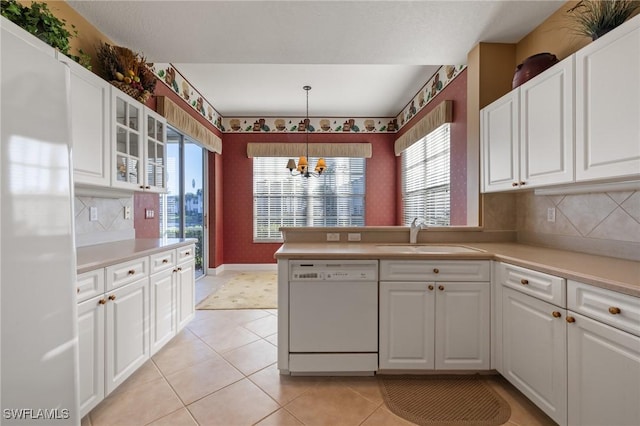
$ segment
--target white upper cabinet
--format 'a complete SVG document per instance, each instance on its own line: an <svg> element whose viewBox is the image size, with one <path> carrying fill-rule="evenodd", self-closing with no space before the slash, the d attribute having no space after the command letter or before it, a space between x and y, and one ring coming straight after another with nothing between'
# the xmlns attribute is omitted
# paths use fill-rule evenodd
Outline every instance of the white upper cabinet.
<svg viewBox="0 0 640 426"><path fill-rule="evenodd" d="M116 88L112 87L111 114L113 150L113 165L112 186L137 191L166 192L166 167L165 163L166 153L166 120L137 101Z"/></svg>
<svg viewBox="0 0 640 426"><path fill-rule="evenodd" d="M502 191L518 187L519 181L519 106L518 89L516 89L481 110L481 144L483 192Z"/></svg>
<svg viewBox="0 0 640 426"><path fill-rule="evenodd" d="M509 93L481 110L481 131L483 186L483 192L491 192L572 182L574 178L573 160L574 156L573 119L574 100L573 91L574 59L569 57Z"/></svg>
<svg viewBox="0 0 640 426"><path fill-rule="evenodd" d="M576 180L583 181L598 179L640 175L640 16L636 16L624 24L608 33L576 53Z"/></svg>
<svg viewBox="0 0 640 426"><path fill-rule="evenodd" d="M572 55L533 79L520 86L520 186L534 187L543 185L567 183L574 181L574 133L573 129L574 93L574 59Z"/></svg>
<svg viewBox="0 0 640 426"><path fill-rule="evenodd" d="M58 59L69 66L71 73L71 121L74 173L74 184L81 184L103 186L109 187L111 179L109 129L108 123L110 96L110 84L101 78L62 54L58 53Z"/></svg>

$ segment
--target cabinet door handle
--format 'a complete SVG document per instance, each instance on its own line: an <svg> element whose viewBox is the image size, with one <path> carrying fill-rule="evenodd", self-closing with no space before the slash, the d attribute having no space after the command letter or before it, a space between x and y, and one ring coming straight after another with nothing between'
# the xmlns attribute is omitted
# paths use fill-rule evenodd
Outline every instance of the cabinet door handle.
<svg viewBox="0 0 640 426"><path fill-rule="evenodd" d="M528 285L529 283L530 282L526 279L521 279L520 283L523 285Z"/></svg>
<svg viewBox="0 0 640 426"><path fill-rule="evenodd" d="M443 285L439 285L438 288L440 291L444 291L444 289L445 289Z"/></svg>
<svg viewBox="0 0 640 426"><path fill-rule="evenodd" d="M103 299L100 299L98 302L99 305L103 305L107 302L106 301L103 297Z"/></svg>
<svg viewBox="0 0 640 426"><path fill-rule="evenodd" d="M150 189L150 186L146 185L148 186L143 187L146 189Z"/></svg>
<svg viewBox="0 0 640 426"><path fill-rule="evenodd" d="M434 286L432 285L428 285L428 289L431 291L434 290Z"/></svg>
<svg viewBox="0 0 640 426"><path fill-rule="evenodd" d="M128 273L128 275L133 275L135 274L135 270L129 270Z"/></svg>
<svg viewBox="0 0 640 426"><path fill-rule="evenodd" d="M433 271L433 273L438 274L440 272L438 268L434 268Z"/></svg>
<svg viewBox="0 0 640 426"><path fill-rule="evenodd" d="M571 316L567 316L566 319L567 322L569 323L573 323L575 322L575 318Z"/></svg>
<svg viewBox="0 0 640 426"><path fill-rule="evenodd" d="M620 308L616 307L609 307L608 311L609 311L610 314L615 315L620 314L621 312Z"/></svg>
<svg viewBox="0 0 640 426"><path fill-rule="evenodd" d="M561 318L561 313L557 311L553 311L552 314L553 317L557 318Z"/></svg>
<svg viewBox="0 0 640 426"><path fill-rule="evenodd" d="M512 187L517 187L518 185L518 183L517 182L513 182L512 185Z"/></svg>
<svg viewBox="0 0 640 426"><path fill-rule="evenodd" d="M190 253L188 250L186 253L185 251L185 256L189 256L190 254Z"/></svg>
<svg viewBox="0 0 640 426"><path fill-rule="evenodd" d="M111 295L107 298L112 301L116 299L116 295Z"/></svg>
<svg viewBox="0 0 640 426"><path fill-rule="evenodd" d="M178 266L177 271L182 271L182 269L183 268L179 267Z"/></svg>
<svg viewBox="0 0 640 426"><path fill-rule="evenodd" d="M142 185L140 185L140 189L144 189L144 186Z"/></svg>
<svg viewBox="0 0 640 426"><path fill-rule="evenodd" d="M80 293L80 289L78 286L77 291L77 293Z"/></svg>
<svg viewBox="0 0 640 426"><path fill-rule="evenodd" d="M520 181L519 184L521 186L525 186L526 184L526 182L522 181Z"/></svg>

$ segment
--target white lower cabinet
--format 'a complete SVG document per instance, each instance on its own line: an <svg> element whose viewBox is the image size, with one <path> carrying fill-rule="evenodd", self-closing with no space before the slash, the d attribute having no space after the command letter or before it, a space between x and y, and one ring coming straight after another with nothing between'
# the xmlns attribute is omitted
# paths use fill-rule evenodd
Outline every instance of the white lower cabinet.
<svg viewBox="0 0 640 426"><path fill-rule="evenodd" d="M150 277L150 355L153 355L172 338L175 336L177 330L176 323L176 268L171 268L155 274Z"/></svg>
<svg viewBox="0 0 640 426"><path fill-rule="evenodd" d="M402 369L406 370L425 369L452 370L481 370L489 368L490 342L490 286L488 282L390 282L382 281L380 285L380 332L379 365L380 369Z"/></svg>
<svg viewBox="0 0 640 426"><path fill-rule="evenodd" d="M568 312L573 322L568 324L568 417L570 425L593 426L607 425L626 426L635 426L640 424L640 337L622 331L573 312Z"/></svg>
<svg viewBox="0 0 640 426"><path fill-rule="evenodd" d="M561 425L566 424L567 414L567 358L565 310L549 303L503 286L502 323L502 375L555 421Z"/></svg>
<svg viewBox="0 0 640 426"><path fill-rule="evenodd" d="M179 332L194 317L195 313L195 262L193 259L177 265L177 279L177 326ZM190 251L193 253L194 249Z"/></svg>
<svg viewBox="0 0 640 426"><path fill-rule="evenodd" d="M106 306L106 393L109 394L149 358L149 279L145 278L113 291L109 292L107 296L108 302Z"/></svg>
<svg viewBox="0 0 640 426"><path fill-rule="evenodd" d="M379 335L379 369L433 369L435 365L434 355L435 337L434 317L435 299L434 284L422 282L380 282Z"/></svg>
<svg viewBox="0 0 640 426"><path fill-rule="evenodd" d="M103 399L105 395L104 377L105 331L105 299L103 294L97 297L78 304L79 382L80 411L82 418Z"/></svg>

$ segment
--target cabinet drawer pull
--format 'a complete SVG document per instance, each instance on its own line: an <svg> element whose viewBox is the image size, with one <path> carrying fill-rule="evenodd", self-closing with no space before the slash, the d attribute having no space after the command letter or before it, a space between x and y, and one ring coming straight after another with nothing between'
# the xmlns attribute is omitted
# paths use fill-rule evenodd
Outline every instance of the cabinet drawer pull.
<svg viewBox="0 0 640 426"><path fill-rule="evenodd" d="M434 290L434 286L432 285L428 285L428 289L431 291Z"/></svg>
<svg viewBox="0 0 640 426"><path fill-rule="evenodd" d="M188 250L186 253L185 251L185 256L189 256L190 254L190 253Z"/></svg>
<svg viewBox="0 0 640 426"><path fill-rule="evenodd" d="M440 291L444 291L444 289L445 289L443 285L439 285L438 288Z"/></svg>
<svg viewBox="0 0 640 426"><path fill-rule="evenodd" d="M80 293L80 289L78 286L77 291L77 293Z"/></svg>
<svg viewBox="0 0 640 426"><path fill-rule="evenodd" d="M437 274L439 273L439 269L438 268L434 268L433 271L433 273Z"/></svg>
<svg viewBox="0 0 640 426"><path fill-rule="evenodd" d="M100 299L98 302L99 305L103 305L107 302L106 301L103 297L103 299Z"/></svg>
<svg viewBox="0 0 640 426"><path fill-rule="evenodd" d="M521 279L520 283L523 285L528 285L529 283L530 282L526 279Z"/></svg>
<svg viewBox="0 0 640 426"><path fill-rule="evenodd" d="M561 313L557 311L553 311L552 314L553 317L557 318L561 318Z"/></svg>
<svg viewBox="0 0 640 426"><path fill-rule="evenodd" d="M107 298L112 301L116 299L116 295L111 295Z"/></svg>
<svg viewBox="0 0 640 426"><path fill-rule="evenodd" d="M164 264L168 263L168 259L163 259L162 262Z"/></svg>
<svg viewBox="0 0 640 426"><path fill-rule="evenodd" d="M610 314L615 315L620 314L621 312L620 308L616 307L609 307L608 311L609 311Z"/></svg>
<svg viewBox="0 0 640 426"><path fill-rule="evenodd" d="M575 318L571 316L567 316L566 319L567 322L569 323L573 323L575 322Z"/></svg>
<svg viewBox="0 0 640 426"><path fill-rule="evenodd" d="M128 273L128 275L133 275L135 274L135 270L129 270Z"/></svg>

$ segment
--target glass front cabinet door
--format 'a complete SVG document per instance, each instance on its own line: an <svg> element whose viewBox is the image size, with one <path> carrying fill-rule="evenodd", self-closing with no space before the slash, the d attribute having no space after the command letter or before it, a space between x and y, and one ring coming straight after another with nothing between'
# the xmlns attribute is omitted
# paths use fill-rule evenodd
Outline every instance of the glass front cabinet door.
<svg viewBox="0 0 640 426"><path fill-rule="evenodd" d="M166 152L166 119L149 109L139 102L115 88L112 88L112 131L114 148L113 153L113 161L112 187L139 191L166 192L165 164Z"/></svg>
<svg viewBox="0 0 640 426"><path fill-rule="evenodd" d="M166 137L166 121L163 117L151 110L145 107L146 135L145 190L157 192L166 192Z"/></svg>

